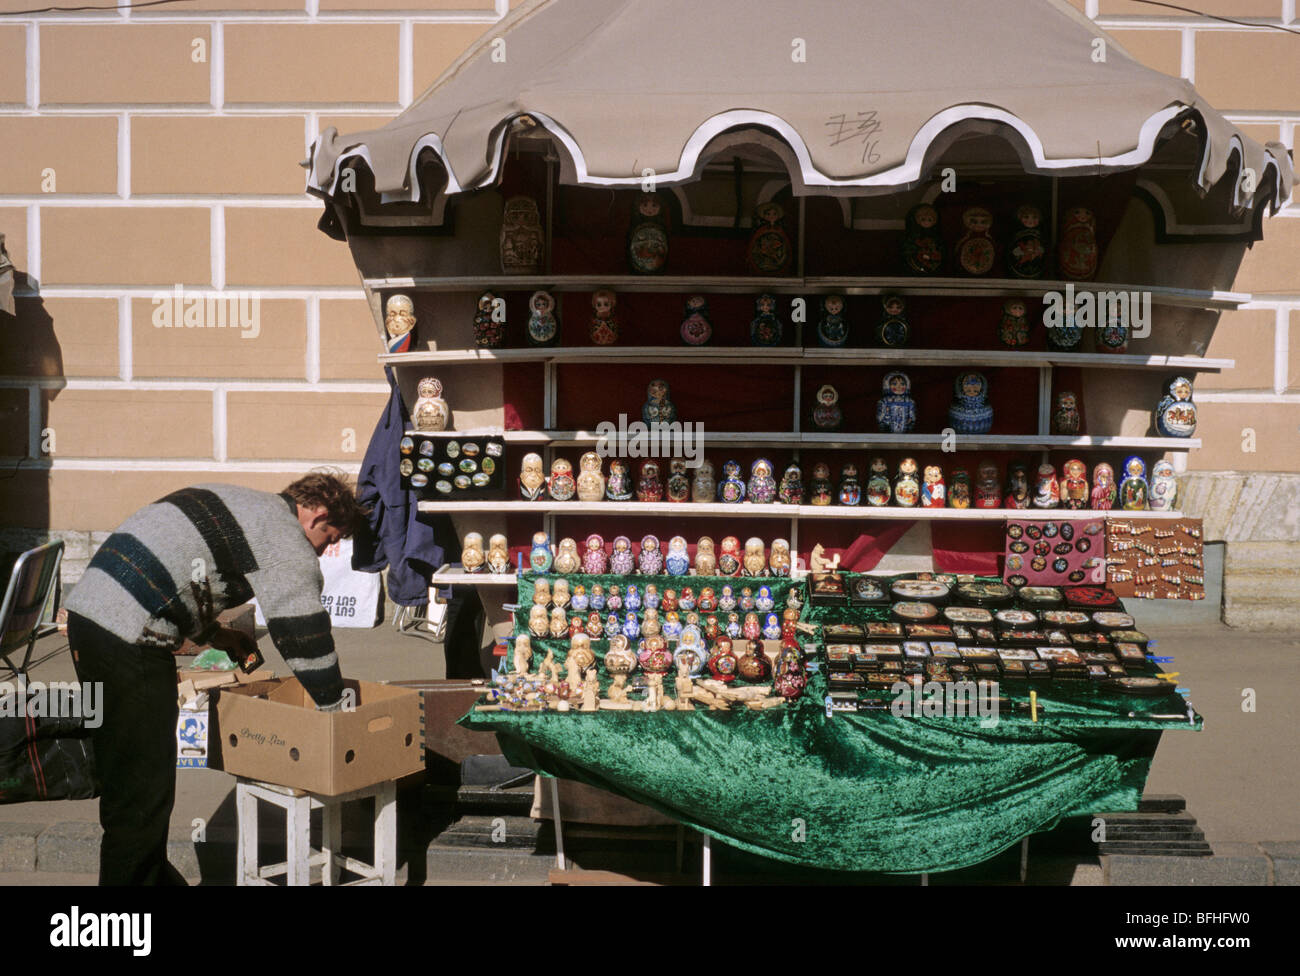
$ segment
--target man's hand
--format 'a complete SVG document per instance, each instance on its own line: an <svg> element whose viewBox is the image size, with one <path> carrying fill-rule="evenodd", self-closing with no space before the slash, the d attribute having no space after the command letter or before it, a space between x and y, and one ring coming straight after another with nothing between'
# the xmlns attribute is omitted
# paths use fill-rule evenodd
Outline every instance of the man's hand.
<svg viewBox="0 0 1300 976"><path fill-rule="evenodd" d="M219 627L211 637L209 643L214 647L227 652L236 662L242 668L250 656L259 656L256 642L245 633L241 631L225 627Z"/></svg>

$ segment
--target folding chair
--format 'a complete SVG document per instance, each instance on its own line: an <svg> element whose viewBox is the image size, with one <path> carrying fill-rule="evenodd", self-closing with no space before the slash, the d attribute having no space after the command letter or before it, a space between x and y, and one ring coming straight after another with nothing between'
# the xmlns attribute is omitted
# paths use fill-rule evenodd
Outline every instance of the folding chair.
<svg viewBox="0 0 1300 976"><path fill-rule="evenodd" d="M65 541L58 540L22 553L14 565L0 609L0 658L9 672L16 677L27 673L36 640L58 629L54 625L41 626L45 612L53 597ZM20 667L15 665L12 658L25 643L26 647Z"/></svg>

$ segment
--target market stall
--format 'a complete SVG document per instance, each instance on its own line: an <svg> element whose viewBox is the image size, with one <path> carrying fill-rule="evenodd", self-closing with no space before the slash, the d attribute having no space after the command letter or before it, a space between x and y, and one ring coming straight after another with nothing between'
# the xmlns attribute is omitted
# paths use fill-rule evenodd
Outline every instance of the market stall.
<svg viewBox="0 0 1300 976"><path fill-rule="evenodd" d="M1201 355L1219 313L1250 300L1229 288L1243 251L1292 186L1286 150L1254 143L1199 99L1189 83L1145 69L1065 2L798 4L541 0L521 6L388 127L345 137L330 129L312 150L309 186L328 202L321 229L348 241L368 292L385 364L393 367L413 425L399 445L399 476L425 513L452 516L462 560L435 573L435 584L473 586L511 639L496 690L465 722L497 733L515 761L627 795L730 843L780 859L840 868L917 872L972 864L1073 812L1135 807L1161 728L1200 726L1114 592L1131 599L1203 597L1199 528L1178 509L1176 476L1195 436L1195 376L1233 366ZM903 690L931 696L964 683L996 686L997 721L892 710ZM665 59L664 26L691 23ZM796 817L817 842L790 840ZM1001 53L1016 38L1015 70Z"/></svg>

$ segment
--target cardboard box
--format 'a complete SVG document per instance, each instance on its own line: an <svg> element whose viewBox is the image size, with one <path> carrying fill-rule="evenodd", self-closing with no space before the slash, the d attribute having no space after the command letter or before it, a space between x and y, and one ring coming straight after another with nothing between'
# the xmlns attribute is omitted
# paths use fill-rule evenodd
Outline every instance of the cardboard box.
<svg viewBox="0 0 1300 976"><path fill-rule="evenodd" d="M246 778L304 790L321 795L338 795L424 770L423 747L420 732L420 695L415 691L374 683L349 680L344 685L354 693L354 706L338 712L318 712L298 680L291 678L242 685L218 690L214 737L219 737L222 767L228 772Z"/></svg>

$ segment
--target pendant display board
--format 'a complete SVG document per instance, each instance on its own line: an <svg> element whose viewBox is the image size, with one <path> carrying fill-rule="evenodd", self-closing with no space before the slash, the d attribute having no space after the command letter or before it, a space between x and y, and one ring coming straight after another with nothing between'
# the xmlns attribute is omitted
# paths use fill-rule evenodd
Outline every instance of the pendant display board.
<svg viewBox="0 0 1300 976"><path fill-rule="evenodd" d="M1052 521L1038 520L1007 520L1003 578L1014 585L1058 585L1103 582L1105 559L1103 535L1104 519Z"/></svg>
<svg viewBox="0 0 1300 976"><path fill-rule="evenodd" d="M1200 519L1173 519L1149 520L1138 518L1108 518L1106 522L1107 582L1116 595L1148 598L1200 600L1205 598L1204 580L1203 527Z"/></svg>

